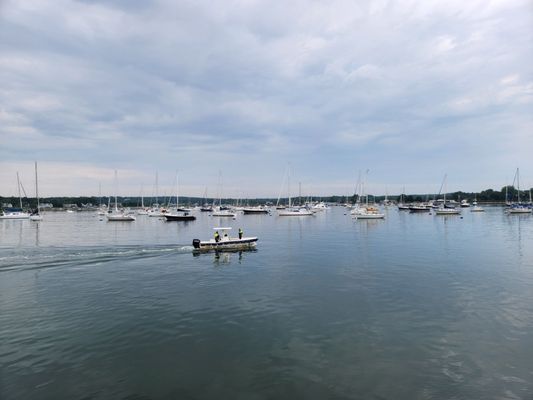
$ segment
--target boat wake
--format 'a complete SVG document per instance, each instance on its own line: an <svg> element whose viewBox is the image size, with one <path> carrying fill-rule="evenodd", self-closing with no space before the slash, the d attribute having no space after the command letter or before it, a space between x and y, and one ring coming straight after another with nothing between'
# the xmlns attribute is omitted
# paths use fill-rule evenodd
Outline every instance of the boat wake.
<svg viewBox="0 0 533 400"><path fill-rule="evenodd" d="M156 257L172 254L182 254L191 253L194 248L190 245L159 245L155 246L123 246L103 247L63 248L54 247L43 249L18 249L0 250L0 272L19 270L28 270L48 268L85 266L93 264L95 265L120 259L125 259L132 260Z"/></svg>

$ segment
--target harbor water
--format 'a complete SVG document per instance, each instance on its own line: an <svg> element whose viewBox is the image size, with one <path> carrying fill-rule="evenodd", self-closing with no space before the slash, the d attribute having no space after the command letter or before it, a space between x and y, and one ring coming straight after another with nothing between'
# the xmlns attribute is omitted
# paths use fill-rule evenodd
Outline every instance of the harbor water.
<svg viewBox="0 0 533 400"><path fill-rule="evenodd" d="M334 207L313 217L280 217L273 215L239 215L235 220L217 218L198 212L196 222L168 222L140 215L135 222L107 222L95 213L46 212L43 222L0 220L0 399L258 399L533 399L533 215L506 215L501 207L487 207L486 213L471 213L467 208L460 217L403 213L392 207L386 209L386 220L355 221L343 207ZM243 229L245 236L259 236L257 250L229 253L193 253L192 238L210 239L216 225Z"/></svg>

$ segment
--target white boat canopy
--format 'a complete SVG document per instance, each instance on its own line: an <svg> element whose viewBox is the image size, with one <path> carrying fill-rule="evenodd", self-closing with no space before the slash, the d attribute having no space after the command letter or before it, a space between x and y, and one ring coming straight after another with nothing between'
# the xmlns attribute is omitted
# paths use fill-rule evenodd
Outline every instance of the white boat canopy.
<svg viewBox="0 0 533 400"><path fill-rule="evenodd" d="M229 227L217 227L213 228L213 230L230 230L233 228Z"/></svg>

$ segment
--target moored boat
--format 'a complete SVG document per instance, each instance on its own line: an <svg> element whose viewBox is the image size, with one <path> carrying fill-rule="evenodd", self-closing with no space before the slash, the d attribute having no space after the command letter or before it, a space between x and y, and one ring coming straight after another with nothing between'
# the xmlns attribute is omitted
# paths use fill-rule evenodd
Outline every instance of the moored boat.
<svg viewBox="0 0 533 400"><path fill-rule="evenodd" d="M268 208L261 206L257 206L259 207L244 207L242 211L243 211L244 214L268 214L269 212Z"/></svg>

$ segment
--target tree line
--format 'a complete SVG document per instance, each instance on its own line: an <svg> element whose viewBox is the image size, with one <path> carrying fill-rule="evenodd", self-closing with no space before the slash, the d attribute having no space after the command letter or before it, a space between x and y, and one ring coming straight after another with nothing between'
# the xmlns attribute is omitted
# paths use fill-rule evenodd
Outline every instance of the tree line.
<svg viewBox="0 0 533 400"><path fill-rule="evenodd" d="M507 201L516 201L518 197L518 190L513 186L504 186L500 191L489 189L479 192L464 192L460 191L446 194L447 199L459 201L465 199L471 201L475 199L479 202L486 202L503 203ZM73 197L60 196L39 199L41 204L50 204L55 208L61 208L68 204L79 208L86 207L94 207L110 202L108 197L87 196ZM301 200L297 197L293 199L293 204L303 203L309 199L324 201L330 203L355 203L358 199L358 195L346 196L333 195L318 197L302 197ZM434 194L407 194L403 195L387 196L391 201L418 202L429 200L436 198L442 198L442 194L438 196ZM238 202L243 205L277 204L277 199L271 198L242 199L228 198L222 200L222 204L234 204ZM218 199L209 198L191 197L180 197L180 205L187 206L197 205L218 203ZM120 196L117 201L124 207L141 207L141 197L126 197ZM19 197L6 197L0 196L0 206L5 207L10 204L15 207L19 207ZM24 197L22 201L24 208L37 208L36 199ZM520 190L520 199L525 202L529 202L530 190ZM370 201L379 202L385 200L385 196L370 196ZM160 204L164 205L174 202L176 198L167 198ZM288 204L288 198L281 198L279 204ZM114 205L114 198L111 198L111 205ZM148 207L150 202L145 202Z"/></svg>

